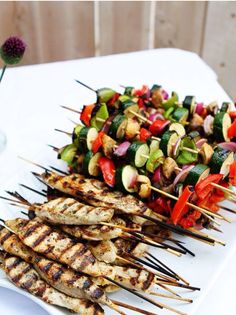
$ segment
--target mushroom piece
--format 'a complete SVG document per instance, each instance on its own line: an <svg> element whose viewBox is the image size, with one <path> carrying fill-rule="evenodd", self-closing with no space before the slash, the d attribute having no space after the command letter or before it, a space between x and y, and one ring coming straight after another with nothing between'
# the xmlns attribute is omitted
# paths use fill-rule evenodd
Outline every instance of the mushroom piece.
<svg viewBox="0 0 236 315"><path fill-rule="evenodd" d="M139 191L138 193L141 198L148 198L150 196L151 190L150 185L151 187L151 182L149 178L147 176L143 175L139 175L137 178L137 183L139 183L140 184Z"/></svg>
<svg viewBox="0 0 236 315"><path fill-rule="evenodd" d="M174 172L176 172L176 170L178 167L177 162L176 164L175 160L170 157L167 157L164 161L162 167L162 171L164 176L168 179L171 177Z"/></svg>
<svg viewBox="0 0 236 315"><path fill-rule="evenodd" d="M113 153L114 148L116 144L116 141L114 140L110 137L105 134L104 134L102 138L102 145L103 151L105 156L111 158Z"/></svg>
<svg viewBox="0 0 236 315"><path fill-rule="evenodd" d="M203 161L204 162L202 163L207 165L210 161L214 152L213 148L208 144L206 143L204 143L201 148L199 153L201 156Z"/></svg>
<svg viewBox="0 0 236 315"><path fill-rule="evenodd" d="M191 118L190 126L193 128L201 126L203 126L204 122L203 118L201 116L196 113L194 113L193 116L192 120Z"/></svg>
<svg viewBox="0 0 236 315"><path fill-rule="evenodd" d="M140 125L138 121L136 120L138 119L132 118L128 118L128 121L125 134L127 139L132 139L136 136L137 136L138 133L140 129Z"/></svg>

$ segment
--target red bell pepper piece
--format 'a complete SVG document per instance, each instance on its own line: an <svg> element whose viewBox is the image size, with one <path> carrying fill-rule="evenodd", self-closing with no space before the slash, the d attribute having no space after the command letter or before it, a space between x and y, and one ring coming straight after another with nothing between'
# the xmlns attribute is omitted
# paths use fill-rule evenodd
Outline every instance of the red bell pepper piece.
<svg viewBox="0 0 236 315"><path fill-rule="evenodd" d="M235 120L236 118L236 111L231 111L229 114L232 119Z"/></svg>
<svg viewBox="0 0 236 315"><path fill-rule="evenodd" d="M192 196L193 192L190 188L189 184L188 186L185 187L181 196L180 196L173 209L173 211L171 215L171 218L174 224L176 225L183 216L187 213L189 208L186 204L191 196Z"/></svg>
<svg viewBox="0 0 236 315"><path fill-rule="evenodd" d="M92 144L92 151L94 154L98 152L98 151L102 145L102 140L104 134L106 134L102 131L100 131L97 136L93 143Z"/></svg>
<svg viewBox="0 0 236 315"><path fill-rule="evenodd" d="M106 157L101 157L99 160L99 165L101 169L103 176L104 179L107 185L111 187L114 187L115 183L115 166L112 160Z"/></svg>
<svg viewBox="0 0 236 315"><path fill-rule="evenodd" d="M152 133L148 130L144 128L141 128L140 131L140 141L142 141L146 142L152 135Z"/></svg>
<svg viewBox="0 0 236 315"><path fill-rule="evenodd" d="M234 121L228 129L228 136L230 139L236 137L236 118Z"/></svg>
<svg viewBox="0 0 236 315"><path fill-rule="evenodd" d="M80 117L80 119L88 128L90 125L90 121L92 112L95 106L95 104L90 104L92 105L85 105L82 110Z"/></svg>
<svg viewBox="0 0 236 315"><path fill-rule="evenodd" d="M212 202L211 197L214 194L208 194L210 195L206 198L201 200L200 199L197 201L197 205L200 207L205 208L208 210L212 211L213 212L218 212L220 208L217 204L217 203L213 202L215 203ZM218 200L217 202L219 202Z"/></svg>
<svg viewBox="0 0 236 315"><path fill-rule="evenodd" d="M150 94L150 91L148 86L147 85L143 85L141 89L136 89L133 91L133 95L137 97L141 97L146 98L146 96Z"/></svg>
<svg viewBox="0 0 236 315"><path fill-rule="evenodd" d="M166 127L169 121L160 119L155 120L151 125L150 124L149 130L152 134L153 135L158 135L162 133L164 128Z"/></svg>
<svg viewBox="0 0 236 315"><path fill-rule="evenodd" d="M222 179L223 178L223 174L210 174L204 179L197 183L195 187L195 191L198 197L198 198L202 200L207 198L212 191L214 191L215 187L211 185L211 183L215 183L218 184Z"/></svg>
<svg viewBox="0 0 236 315"><path fill-rule="evenodd" d="M115 93L107 103L108 106L111 107L116 103L119 98L121 94L119 93Z"/></svg>
<svg viewBox="0 0 236 315"><path fill-rule="evenodd" d="M236 161L232 163L230 167L230 171L229 176L230 184L236 186Z"/></svg>
<svg viewBox="0 0 236 315"><path fill-rule="evenodd" d="M171 201L163 197L159 197L154 200L148 202L147 206L155 212L159 214L169 215L171 212L171 207L170 203Z"/></svg>

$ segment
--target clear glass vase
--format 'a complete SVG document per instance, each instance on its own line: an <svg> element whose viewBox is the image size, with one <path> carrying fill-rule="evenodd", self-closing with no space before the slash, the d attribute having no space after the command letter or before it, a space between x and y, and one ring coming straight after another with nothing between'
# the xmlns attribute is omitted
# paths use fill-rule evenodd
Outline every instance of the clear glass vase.
<svg viewBox="0 0 236 315"><path fill-rule="evenodd" d="M0 129L0 153L4 150L6 146L6 140L7 142L6 137L6 136Z"/></svg>

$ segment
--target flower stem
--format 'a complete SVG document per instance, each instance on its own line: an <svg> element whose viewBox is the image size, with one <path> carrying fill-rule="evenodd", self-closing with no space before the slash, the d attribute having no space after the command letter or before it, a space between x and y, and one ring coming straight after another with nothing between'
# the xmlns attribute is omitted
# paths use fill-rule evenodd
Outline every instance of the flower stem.
<svg viewBox="0 0 236 315"><path fill-rule="evenodd" d="M7 67L7 65L5 64L2 70L2 72L0 78L0 84L1 82L3 77L6 69Z"/></svg>

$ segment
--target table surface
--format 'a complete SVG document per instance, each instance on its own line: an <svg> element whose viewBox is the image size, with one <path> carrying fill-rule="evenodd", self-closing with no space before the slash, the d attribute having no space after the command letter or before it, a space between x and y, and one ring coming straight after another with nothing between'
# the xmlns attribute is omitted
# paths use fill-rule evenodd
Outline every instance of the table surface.
<svg viewBox="0 0 236 315"><path fill-rule="evenodd" d="M230 100L217 81L217 76L196 54L175 49L160 49L156 50L63 62L32 66L21 67L7 70L5 77L0 87L0 127L7 135L7 148L0 156L1 167L0 169L1 195L4 189L10 189L19 182L27 183L31 167L18 159L18 154L46 165L60 163L55 161L56 156L45 144L52 144L58 146L66 144L69 140L63 135L55 133L53 129L57 127L68 131L72 129L73 125L68 118L78 121L78 116L60 109L59 105L66 105L79 108L84 104L92 103L95 99L94 94L75 83L74 79L79 79L96 89L105 86L113 87L118 90L122 90L119 85L129 85L140 86L144 83L150 85L154 83L161 84L169 92L174 90L178 92L181 99L187 94L196 96L197 100L207 102L214 100L221 102ZM224 312L228 315L235 314L235 299L233 298L236 287L236 274L233 263L236 257L236 249L235 224L236 218L232 217L234 222L230 224L221 224L225 234L216 236L227 241L227 247L209 247L192 240L186 240L189 247L197 254L195 258L189 257L178 258L159 252L161 258L171 266L176 266L177 270L191 280L192 284L202 288L201 293L194 293L195 300L192 305L179 305L179 309L183 310L191 314L207 315L211 314L220 315ZM6 289L0 288L0 300L1 312L4 311L11 315L28 314L42 315L47 313L34 303L23 297ZM11 216L13 212L5 211L6 206L2 203L0 212L0 216L6 218ZM170 314L167 312L158 310L158 314ZM146 309L154 311L154 308L145 305ZM125 294L121 295L122 299L127 300ZM32 200L36 197L31 195Z"/></svg>

